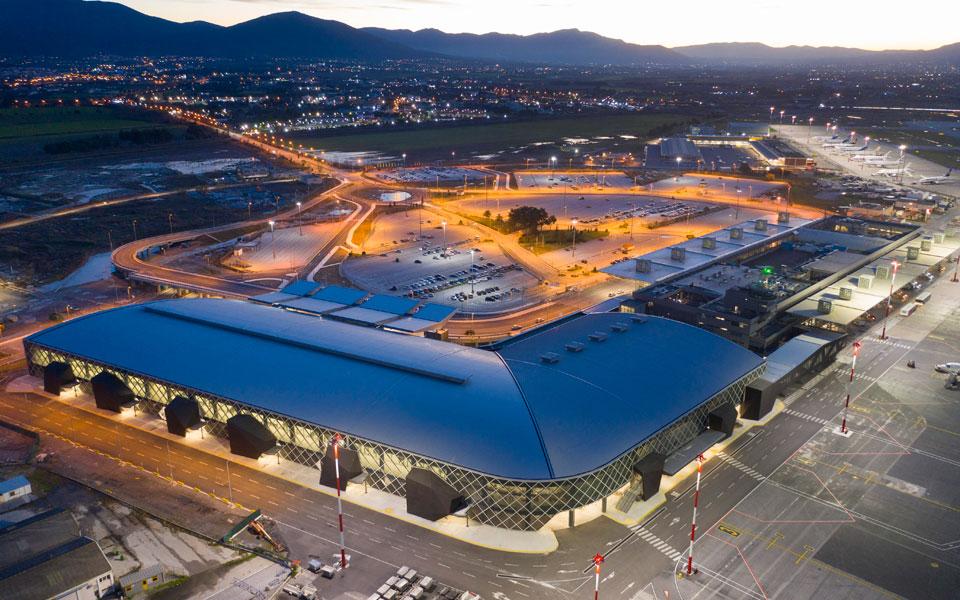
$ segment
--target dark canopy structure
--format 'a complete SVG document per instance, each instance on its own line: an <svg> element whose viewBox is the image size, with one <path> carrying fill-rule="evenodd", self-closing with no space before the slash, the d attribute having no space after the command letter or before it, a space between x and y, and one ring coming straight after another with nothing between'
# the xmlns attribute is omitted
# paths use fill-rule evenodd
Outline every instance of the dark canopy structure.
<svg viewBox="0 0 960 600"><path fill-rule="evenodd" d="M113 411L119 413L124 405L135 403L136 399L134 394L126 384L114 374L106 371L103 371L92 378L91 382L96 405L99 408Z"/></svg>
<svg viewBox="0 0 960 600"><path fill-rule="evenodd" d="M433 471L420 468L412 468L407 476L406 481L406 490L407 512L434 522L461 509L465 502L465 498Z"/></svg>
<svg viewBox="0 0 960 600"><path fill-rule="evenodd" d="M768 414L773 408L777 394L777 384L763 379L759 379L746 386L741 412L744 419L759 420Z"/></svg>
<svg viewBox="0 0 960 600"><path fill-rule="evenodd" d="M185 436L187 431L191 428L200 425L202 421L198 404L196 400L182 396L177 396L164 408L168 432L176 435Z"/></svg>
<svg viewBox="0 0 960 600"><path fill-rule="evenodd" d="M339 450L340 491L346 490L347 482L351 479L363 473L363 469L360 463L359 455L354 449L345 448L341 446ZM327 450L321 461L321 471L320 484L332 488L336 488L336 467L332 442L327 446Z"/></svg>
<svg viewBox="0 0 960 600"><path fill-rule="evenodd" d="M718 407L709 413L708 418L708 428L711 430L721 432L727 437L732 434L738 416L735 406L731 403L727 403Z"/></svg>
<svg viewBox="0 0 960 600"><path fill-rule="evenodd" d="M63 388L73 384L76 380L70 365L63 362L52 362L43 367L43 373L44 391L53 394L58 395Z"/></svg>
<svg viewBox="0 0 960 600"><path fill-rule="evenodd" d="M650 453L633 465L633 472L641 476L642 487L641 500L647 500L657 494L659 490L665 462L665 456L658 453Z"/></svg>
<svg viewBox="0 0 960 600"><path fill-rule="evenodd" d="M231 452L238 455L256 459L262 454L276 446L276 439L270 431L259 421L250 414L237 414L229 419L226 423Z"/></svg>

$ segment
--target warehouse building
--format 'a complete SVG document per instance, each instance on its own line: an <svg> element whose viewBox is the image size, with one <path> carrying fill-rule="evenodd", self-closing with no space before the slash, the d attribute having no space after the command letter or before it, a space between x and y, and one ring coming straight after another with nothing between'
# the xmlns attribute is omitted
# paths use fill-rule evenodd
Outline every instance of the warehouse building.
<svg viewBox="0 0 960 600"><path fill-rule="evenodd" d="M105 597L114 589L114 581L111 566L96 541L80 534L77 524L70 513L61 509L53 509L0 528L0 558L0 598L7 600L94 600Z"/></svg>
<svg viewBox="0 0 960 600"><path fill-rule="evenodd" d="M362 474L369 486L406 499L408 512L434 520L455 512L492 526L533 531L565 511L572 524L576 509L603 500L618 491L646 499L657 491L665 460L709 430L729 436L746 386L761 375L765 364L758 356L722 338L692 326L662 318L615 313L583 314L528 332L489 350L396 333L260 303L219 299L179 299L126 306L74 319L30 336L24 341L31 374L91 387L98 406L114 413L133 402L138 412L165 418L169 431L181 434L196 426L228 439L234 453L255 458L272 451L283 459L321 468L320 483L334 486L330 443L335 433L344 435L340 466L345 481Z"/></svg>

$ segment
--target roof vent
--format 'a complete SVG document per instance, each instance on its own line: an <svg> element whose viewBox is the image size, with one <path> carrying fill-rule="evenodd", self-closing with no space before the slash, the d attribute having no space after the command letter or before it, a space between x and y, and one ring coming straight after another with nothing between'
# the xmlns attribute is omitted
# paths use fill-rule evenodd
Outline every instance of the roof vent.
<svg viewBox="0 0 960 600"><path fill-rule="evenodd" d="M546 352L540 356L541 362L547 364L555 364L559 362L560 358L558 354L551 352Z"/></svg>
<svg viewBox="0 0 960 600"><path fill-rule="evenodd" d="M641 324L647 322L647 316L643 315L636 314L631 316L631 321L635 323Z"/></svg>
<svg viewBox="0 0 960 600"><path fill-rule="evenodd" d="M612 331L619 333L627 332L628 328L628 324L624 322L617 322L610 326Z"/></svg>
<svg viewBox="0 0 960 600"><path fill-rule="evenodd" d="M580 352L586 347L582 342L573 341L565 345L565 349L570 352Z"/></svg>
<svg viewBox="0 0 960 600"><path fill-rule="evenodd" d="M587 337L592 341L597 342L604 342L607 338L607 333L596 331L591 334Z"/></svg>
<svg viewBox="0 0 960 600"><path fill-rule="evenodd" d="M768 223L766 219L757 219L754 223L754 227L756 231L766 231Z"/></svg>
<svg viewBox="0 0 960 600"><path fill-rule="evenodd" d="M738 240L743 238L743 229L739 227L734 227L729 230L730 240Z"/></svg>

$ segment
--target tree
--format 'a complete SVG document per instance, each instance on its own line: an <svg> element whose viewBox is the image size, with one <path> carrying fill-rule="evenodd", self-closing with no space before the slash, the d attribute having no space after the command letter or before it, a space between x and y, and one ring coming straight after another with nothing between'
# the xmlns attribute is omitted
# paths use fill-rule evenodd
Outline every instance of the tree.
<svg viewBox="0 0 960 600"><path fill-rule="evenodd" d="M541 226L550 222L551 217L544 208L529 206L520 206L509 211L507 221L512 230L520 230L534 233L538 232Z"/></svg>

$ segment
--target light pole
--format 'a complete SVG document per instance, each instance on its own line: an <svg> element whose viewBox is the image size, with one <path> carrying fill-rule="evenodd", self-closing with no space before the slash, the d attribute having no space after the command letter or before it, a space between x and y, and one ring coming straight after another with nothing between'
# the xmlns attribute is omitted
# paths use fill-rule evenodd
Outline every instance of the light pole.
<svg viewBox="0 0 960 600"><path fill-rule="evenodd" d="M600 571L601 569L600 565L604 562L604 557L598 552L593 558L594 567L595 573L595 591L594 600L598 600L599 594Z"/></svg>
<svg viewBox="0 0 960 600"><path fill-rule="evenodd" d="M402 155L402 166L405 167L406 165L406 161L407 155L408 154L404 153Z"/></svg>
<svg viewBox="0 0 960 600"><path fill-rule="evenodd" d="M810 139L810 135L814 119L815 118L811 117L808 119L808 123L807 136L806 143L809 147Z"/></svg>
<svg viewBox="0 0 960 600"><path fill-rule="evenodd" d="M900 145L899 148L900 153L898 163L899 161L899 183L902 184L903 180L903 176L905 168L905 151L908 147L905 145Z"/></svg>
<svg viewBox="0 0 960 600"><path fill-rule="evenodd" d="M861 348L861 341L854 341L852 351L853 355L851 365L850 373L846 388L846 396L840 431L841 434L846 435L847 431L846 425L848 412L851 396L851 390L855 372L855 364Z"/></svg>
<svg viewBox="0 0 960 600"><path fill-rule="evenodd" d="M443 243L444 253L446 253L447 249L447 238L446 234L447 230L447 223L444 219L441 223L443 234Z"/></svg>
<svg viewBox="0 0 960 600"><path fill-rule="evenodd" d="M302 202L298 201L296 202L298 221L298 226L299 236L303 236L302 227L302 221L301 212Z"/></svg>
<svg viewBox="0 0 960 600"><path fill-rule="evenodd" d="M572 257L575 257L576 243L576 226L578 222L576 218L571 220L572 228Z"/></svg>
<svg viewBox="0 0 960 600"><path fill-rule="evenodd" d="M472 268L474 266L475 250L471 248L470 252L471 260L471 276L470 280L471 288L471 296L475 295L474 294L475 274Z"/></svg>
<svg viewBox="0 0 960 600"><path fill-rule="evenodd" d="M173 225L172 221L173 217L173 213L168 213L168 218L169 228L170 234L173 234Z"/></svg>
<svg viewBox="0 0 960 600"><path fill-rule="evenodd" d="M782 125L783 123L783 119L785 112L785 110L780 110L779 115L779 124Z"/></svg>
<svg viewBox="0 0 960 600"><path fill-rule="evenodd" d="M681 174L681 167L682 159L681 155L676 157L677 171L677 178L678 180Z"/></svg>
<svg viewBox="0 0 960 600"><path fill-rule="evenodd" d="M772 117L776 107L772 106L769 109L770 114L769 117L769 121L773 122L772 121Z"/></svg>
<svg viewBox="0 0 960 600"><path fill-rule="evenodd" d="M960 282L960 255L958 255L955 261L956 265L954 274L950 282Z"/></svg>
<svg viewBox="0 0 960 600"><path fill-rule="evenodd" d="M339 533L341 564L341 569L345 569L347 565L345 550L343 513L342 509L341 490L339 463L339 449L342 438L338 432L334 437L333 442L333 446L335 470L337 498Z"/></svg>
<svg viewBox="0 0 960 600"><path fill-rule="evenodd" d="M133 232L135 242L138 238L137 229L137 219L133 219L132 222Z"/></svg>
<svg viewBox="0 0 960 600"><path fill-rule="evenodd" d="M556 156L552 156L551 155L550 160L551 167L555 175L556 171L557 158Z"/></svg>
<svg viewBox="0 0 960 600"><path fill-rule="evenodd" d="M275 221L271 220L268 223L270 227L271 235L271 243L272 255L274 260L276 259L275 244L275 234L274 230L275 226Z"/></svg>
<svg viewBox="0 0 960 600"><path fill-rule="evenodd" d="M900 265L899 261L893 260L891 263L892 268L890 290L887 301L886 312L880 340L887 340L886 330L887 324L892 307L892 297L894 290L894 282L897 271Z"/></svg>
<svg viewBox="0 0 960 600"><path fill-rule="evenodd" d="M699 501L700 486L702 470L702 465L704 458L702 454L697 456L697 472L695 492L694 497L693 512L687 566L687 576L691 575L694 571L693 566L693 550L696 534L696 518Z"/></svg>

